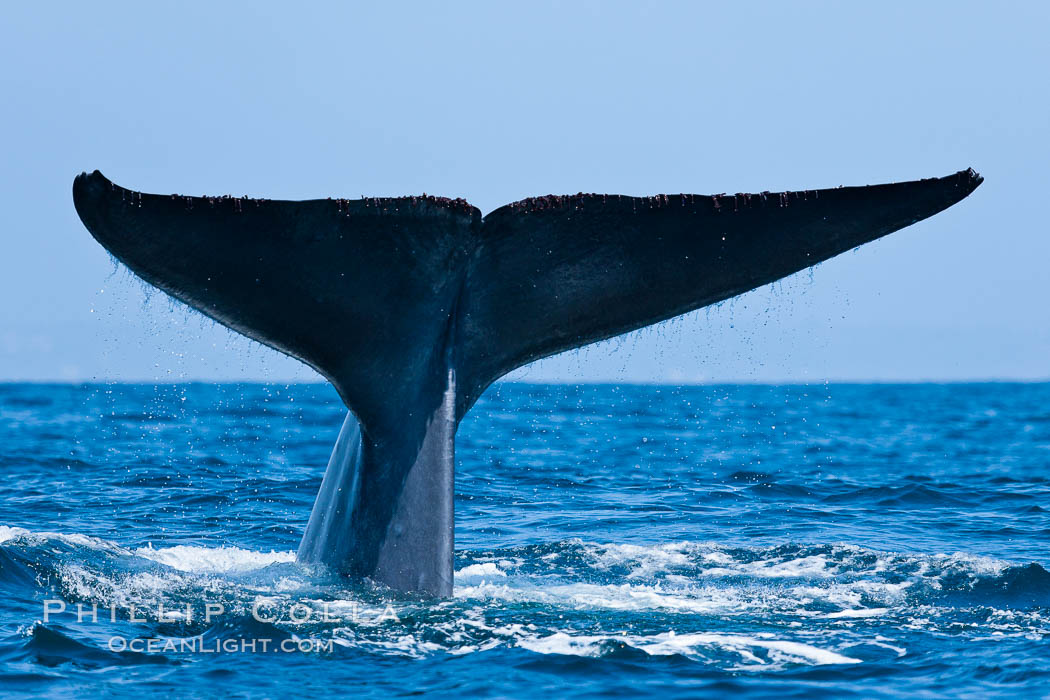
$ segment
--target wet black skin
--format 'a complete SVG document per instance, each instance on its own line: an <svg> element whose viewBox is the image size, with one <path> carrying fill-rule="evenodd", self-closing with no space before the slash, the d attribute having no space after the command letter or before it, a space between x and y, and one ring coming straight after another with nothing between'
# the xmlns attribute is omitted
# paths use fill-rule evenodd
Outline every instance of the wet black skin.
<svg viewBox="0 0 1050 700"><path fill-rule="evenodd" d="M444 409L450 369L456 379L450 417L454 428L488 385L508 372L534 360L643 327L737 295L786 276L933 215L968 196L983 180L969 169L943 178L883 185L751 195L669 195L643 198L588 194L538 198L503 207L485 216L463 201L429 197L385 199L285 201L142 194L116 186L98 172L77 176L72 189L76 210L93 237L144 280L234 330L307 363L331 381L360 425L363 458L342 548L321 560L351 575L370 576L398 588L446 596L451 592L451 502L440 507L446 512L417 528L403 515L428 508L420 483L451 489L451 447L424 447L428 432ZM413 467L423 476L404 487ZM378 560L388 562L377 576Z"/></svg>

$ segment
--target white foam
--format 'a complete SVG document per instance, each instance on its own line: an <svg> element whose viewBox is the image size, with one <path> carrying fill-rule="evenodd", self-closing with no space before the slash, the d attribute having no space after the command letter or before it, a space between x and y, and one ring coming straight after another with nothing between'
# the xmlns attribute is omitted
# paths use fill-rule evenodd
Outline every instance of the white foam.
<svg viewBox="0 0 1050 700"><path fill-rule="evenodd" d="M539 603L572 608L621 610L628 611L657 609L669 612L696 613L732 612L743 609L748 604L741 598L739 590L710 587L667 590L660 586L629 584L601 584L578 583L555 585L510 585L506 583L482 582L476 585L456 585L454 596L461 599L483 599Z"/></svg>
<svg viewBox="0 0 1050 700"><path fill-rule="evenodd" d="M794 559L783 561L767 561L763 560L755 562L748 566L743 567L748 574L769 578L804 578L825 577L830 575L827 559L822 554Z"/></svg>
<svg viewBox="0 0 1050 700"><path fill-rule="evenodd" d="M881 616L889 612L889 608L867 608L865 609L846 609L836 612L828 613L825 617L830 619L847 618L865 618Z"/></svg>
<svg viewBox="0 0 1050 700"><path fill-rule="evenodd" d="M36 545L53 540L75 546L108 551L118 554L139 556L171 567L179 571L197 573L238 573L260 569L275 563L289 563L295 561L295 552L289 551L260 552L225 546L213 548L182 545L166 548L147 547L129 550L109 541L77 533L35 532L19 527L0 525L0 544L20 539Z"/></svg>
<svg viewBox="0 0 1050 700"><path fill-rule="evenodd" d="M758 649L766 650L773 662L802 662L816 665L861 663L860 659L844 656L836 652L795 641L770 639L739 635L729 635L702 633L678 635L672 632L648 636L626 635L571 635L561 632L544 637L528 637L517 640L519 646L538 653L586 656L596 656L601 653L603 645L610 642L618 642L641 650L650 655L661 656L680 654L689 657L695 657L702 648L714 648L736 653L746 662L758 665L767 664L752 651Z"/></svg>
<svg viewBox="0 0 1050 700"><path fill-rule="evenodd" d="M469 565L455 572L455 577L460 578L499 577L506 577L507 575L495 562L487 562Z"/></svg>
<svg viewBox="0 0 1050 700"><path fill-rule="evenodd" d="M874 641L867 642L867 644L891 650L897 653L899 659L907 654L907 650L902 647L891 645L886 642L895 641L895 640L877 635Z"/></svg>
<svg viewBox="0 0 1050 700"><path fill-rule="evenodd" d="M57 540L67 544L94 549L100 549L116 551L125 551L121 547L111 542L97 538L77 533L68 534L53 532L35 532L20 527L0 526L0 544L13 540L23 539L33 543L40 543L50 540Z"/></svg>
<svg viewBox="0 0 1050 700"><path fill-rule="evenodd" d="M173 547L156 549L149 547L134 550L135 555L169 566L180 571L196 573L218 573L222 574L239 573L261 569L276 563L290 563L295 561L295 552L289 551L279 552L275 551L259 552L232 547L211 548L180 545Z"/></svg>
<svg viewBox="0 0 1050 700"><path fill-rule="evenodd" d="M455 598L406 613L423 623L419 629L379 620L372 608L383 605L365 595L360 603L360 619L351 627L335 626L314 615L339 644L418 657L435 653L468 654L508 644L543 653L598 655L608 652L610 644L623 644L652 655L681 654L703 663L769 669L781 664L859 663L857 659L818 645L842 646L832 639L866 629L864 623L851 621L890 615L897 628L942 630L944 610L934 605L920 605L907 594L960 573L970 576L998 573L1007 563L968 555L877 552L850 545L775 549L733 548L717 543L683 542L649 545L608 545L574 541L561 551L533 556L493 552L456 571ZM247 614L254 600L270 595L268 608L283 618L292 604L304 603L320 611L327 603L336 619L358 609L343 584L315 577L310 568L282 567L245 578L239 575L295 561L294 551L258 552L235 547L153 546L131 550L88 535L33 532L21 527L0 526L0 542L9 547L30 549L50 566L64 596L173 620L177 620L189 601L222 600L231 613ZM994 610L990 619L966 624L969 632L1046 639L1048 622L1037 613ZM723 622L736 615L779 622L776 635L695 633L712 625L710 615ZM541 626L488 624L522 601L551 607L556 615L535 617ZM601 610L632 613L639 619L682 630L682 634L628 635L620 625L624 615L604 615ZM597 624L581 630L574 623L547 625L547 621L581 617ZM887 639L868 643L904 655L907 650ZM904 579L871 574L888 570L906 571ZM832 636L819 635L820 628L831 628ZM144 567L143 559L165 565ZM399 603L396 615L406 614ZM616 619L615 629L604 625Z"/></svg>
<svg viewBox="0 0 1050 700"><path fill-rule="evenodd" d="M582 547L584 555L590 557L595 568L606 570L620 566L630 568L629 579L674 576L686 574L697 577L749 576L759 578L826 578L836 575L843 566L851 566L850 555L871 554L868 550L848 545L835 545L835 555L847 555L843 562L830 561L824 553L804 554L740 560L722 544L715 542L695 542L683 541L650 545L585 543L579 540L573 540L568 543Z"/></svg>
<svg viewBox="0 0 1050 700"><path fill-rule="evenodd" d="M691 566L694 552L698 545L690 542L676 542L654 545L613 544L599 545L582 543L587 554L593 557L596 568L607 569L616 566L627 566L633 568L627 578L651 577L655 574L663 573Z"/></svg>
<svg viewBox="0 0 1050 700"><path fill-rule="evenodd" d="M3 525L0 525L0 544L16 538L23 537L30 534L30 531L20 527L15 527Z"/></svg>

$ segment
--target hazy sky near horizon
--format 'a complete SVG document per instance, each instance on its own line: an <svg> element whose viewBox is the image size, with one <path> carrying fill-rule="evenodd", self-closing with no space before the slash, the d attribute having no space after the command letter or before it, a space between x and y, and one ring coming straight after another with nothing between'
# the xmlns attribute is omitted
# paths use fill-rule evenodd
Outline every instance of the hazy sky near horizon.
<svg viewBox="0 0 1050 700"><path fill-rule="evenodd" d="M643 195L821 188L945 175L972 165L987 179L970 198L934 218L741 298L629 336L538 363L513 375L523 379L570 381L777 381L1050 378L1050 242L1045 215L1050 157L1050 3L756 3L361 3L129 3L8 4L0 28L3 148L0 219L0 380L311 379L314 372L168 302L116 267L78 222L69 193L74 174L97 168L122 185L144 191L290 198L431 193L465 197L485 212L528 195L589 191Z"/></svg>

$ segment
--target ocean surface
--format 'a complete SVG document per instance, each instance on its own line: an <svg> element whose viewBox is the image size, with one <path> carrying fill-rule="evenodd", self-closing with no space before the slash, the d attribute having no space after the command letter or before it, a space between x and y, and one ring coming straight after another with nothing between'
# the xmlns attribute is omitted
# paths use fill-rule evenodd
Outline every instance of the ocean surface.
<svg viewBox="0 0 1050 700"><path fill-rule="evenodd" d="M260 697L433 694L458 697L897 696L964 697L1050 696L1050 384L736 386L556 386L503 383L490 389L461 426L457 441L455 594L451 600L422 600L296 564L293 556L345 412L334 392L325 385L0 385L0 694L7 696Z"/></svg>

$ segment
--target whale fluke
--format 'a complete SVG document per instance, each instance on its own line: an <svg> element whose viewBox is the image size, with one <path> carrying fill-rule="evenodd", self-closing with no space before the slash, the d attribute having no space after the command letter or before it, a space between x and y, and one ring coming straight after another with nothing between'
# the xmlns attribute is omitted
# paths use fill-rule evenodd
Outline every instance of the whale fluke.
<svg viewBox="0 0 1050 700"><path fill-rule="evenodd" d="M485 216L464 201L433 196L295 201L145 194L118 187L97 171L75 178L72 197L80 218L99 243L146 281L232 329L307 363L332 382L349 409L298 556L401 589L448 596L452 589L454 438L458 423L491 382L528 362L659 322L729 298L791 274L928 217L963 199L983 181L972 169L948 177L874 186L757 194L628 196L595 194L536 197L502 207Z"/></svg>

